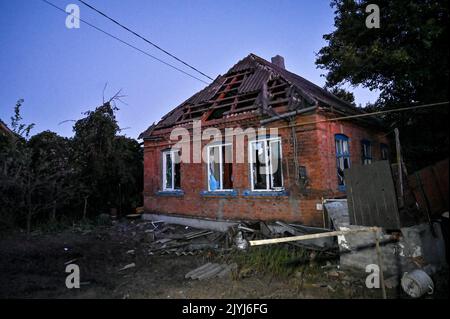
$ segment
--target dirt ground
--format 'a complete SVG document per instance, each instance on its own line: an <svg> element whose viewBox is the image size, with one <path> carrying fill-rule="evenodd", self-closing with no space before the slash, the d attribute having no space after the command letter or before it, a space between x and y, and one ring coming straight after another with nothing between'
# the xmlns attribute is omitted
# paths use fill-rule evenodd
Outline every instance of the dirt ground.
<svg viewBox="0 0 450 319"><path fill-rule="evenodd" d="M213 251L203 251L195 255L179 256L173 254L161 255L148 253L146 239L138 222L120 221L111 226L102 226L88 231L78 230L66 230L58 233L26 235L22 233L9 234L0 240L0 298L190 298L356 298L381 298L381 291L377 289L369 289L365 287L363 278L347 274L343 276L330 276L330 270L318 263L301 267L287 275L274 275L250 272L239 268L237 272L225 278L200 281L183 278L186 273L209 261L222 262L228 258ZM65 263L71 261L79 266L81 285L80 289L68 289L64 283L67 276ZM393 298L404 298L399 288L388 290L388 297ZM441 291L436 297L447 297L447 284ZM133 262L135 267L123 270L119 269Z"/></svg>

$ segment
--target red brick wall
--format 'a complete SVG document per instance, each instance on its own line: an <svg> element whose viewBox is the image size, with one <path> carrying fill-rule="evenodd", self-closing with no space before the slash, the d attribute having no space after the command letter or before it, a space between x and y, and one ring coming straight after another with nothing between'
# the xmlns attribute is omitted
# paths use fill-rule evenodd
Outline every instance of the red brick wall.
<svg viewBox="0 0 450 319"><path fill-rule="evenodd" d="M376 131L349 121L340 121L338 122L322 122L317 125L317 134L320 141L319 145L322 171L328 172L321 181L320 187L336 194L337 188L336 160L335 143L335 134L345 134L349 139L350 165L362 165L362 152L361 141L365 139L371 141L373 162L381 159L381 144L390 144L384 132ZM323 120L327 118L326 115L318 115L318 120Z"/></svg>
<svg viewBox="0 0 450 319"><path fill-rule="evenodd" d="M287 122L278 121L267 127L285 127L278 130L282 141L283 160L282 165L285 190L289 191L289 196L264 197L260 196L244 196L243 192L250 189L249 172L248 163L233 163L233 187L239 195L231 197L212 196L202 196L201 192L207 190L207 175L206 164L181 163L181 187L184 192L184 196L161 196L156 194L161 188L162 182L161 178L162 170L161 151L169 146L168 139L157 142L145 141L144 171L144 203L146 211L221 219L264 220L282 220L299 222L308 225L323 226L323 212L317 209L316 204L320 204L323 198L341 195L337 190L336 163L334 140L334 134L339 133L347 135L350 139L350 149L352 163L360 162L361 153L360 140L364 138L373 141L373 153L374 160L379 159L379 141L387 142L379 133L373 132L350 122L313 124L296 126L298 149L298 164L306 167L309 182L305 185L297 185L295 181L294 149L292 141L291 128L286 128ZM324 115L318 114L298 117L297 123L305 123L314 122L324 119ZM247 146L245 142L245 155L247 155Z"/></svg>
<svg viewBox="0 0 450 319"><path fill-rule="evenodd" d="M425 212L429 208L431 216L438 217L449 209L449 200L448 196L449 192L449 159L446 159L435 164L424 168L418 171L413 173L408 176L408 185L414 193L415 197L420 208Z"/></svg>

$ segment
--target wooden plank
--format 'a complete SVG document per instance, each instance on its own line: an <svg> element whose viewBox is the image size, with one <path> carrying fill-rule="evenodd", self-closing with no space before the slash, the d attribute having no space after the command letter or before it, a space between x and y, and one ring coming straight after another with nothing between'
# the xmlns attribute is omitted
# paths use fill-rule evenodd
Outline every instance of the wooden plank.
<svg viewBox="0 0 450 319"><path fill-rule="evenodd" d="M347 199L349 211L355 212L356 211L354 199L353 189L352 185L347 185ZM349 216L350 224L354 225L358 225L359 221L356 217L356 214L354 213L350 214L349 212ZM346 176L348 175L348 172L345 172Z"/></svg>
<svg viewBox="0 0 450 319"><path fill-rule="evenodd" d="M320 233L304 235L287 237L258 240L249 241L250 246L254 246L272 244L290 242L295 241L299 241L313 239L329 237L338 236L356 233L365 232L375 232L379 231L379 227L370 227L366 228L358 229L353 229L340 231L336 231Z"/></svg>
<svg viewBox="0 0 450 319"><path fill-rule="evenodd" d="M404 197L403 182L402 167L401 148L398 128L395 128L394 131L395 135L396 151L396 158L398 167L398 171L399 191L399 199L400 207L403 207L404 203Z"/></svg>

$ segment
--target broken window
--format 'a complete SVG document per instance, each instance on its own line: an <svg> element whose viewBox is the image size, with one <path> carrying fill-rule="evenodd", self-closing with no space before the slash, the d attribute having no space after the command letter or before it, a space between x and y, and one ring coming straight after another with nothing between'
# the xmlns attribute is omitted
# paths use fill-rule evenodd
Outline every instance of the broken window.
<svg viewBox="0 0 450 319"><path fill-rule="evenodd" d="M251 169L251 182L252 190L281 190L283 187L283 180L281 162L282 158L281 143L281 138L270 138L266 139L253 141L249 142L250 156L249 160Z"/></svg>
<svg viewBox="0 0 450 319"><path fill-rule="evenodd" d="M381 145L380 143L380 150L381 156L381 160L389 160L389 150L387 145L382 143Z"/></svg>
<svg viewBox="0 0 450 319"><path fill-rule="evenodd" d="M372 162L372 149L371 142L367 140L362 140L361 142L361 146L362 164L364 165L371 164Z"/></svg>
<svg viewBox="0 0 450 319"><path fill-rule="evenodd" d="M349 148L348 137L342 134L336 134L335 137L336 151L337 165L337 169L338 185L341 189L345 187L344 174L344 170L350 167L350 155Z"/></svg>
<svg viewBox="0 0 450 319"><path fill-rule="evenodd" d="M173 190L180 189L180 161L179 150L169 150L163 152L163 190Z"/></svg>
<svg viewBox="0 0 450 319"><path fill-rule="evenodd" d="M227 190L233 190L232 167L232 144L221 144L219 145L214 145L208 146L208 191Z"/></svg>

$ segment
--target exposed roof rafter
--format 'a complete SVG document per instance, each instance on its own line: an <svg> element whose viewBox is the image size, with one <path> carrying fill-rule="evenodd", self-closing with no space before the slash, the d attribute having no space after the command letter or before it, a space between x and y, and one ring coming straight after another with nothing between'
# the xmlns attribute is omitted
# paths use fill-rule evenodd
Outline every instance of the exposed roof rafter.
<svg viewBox="0 0 450 319"><path fill-rule="evenodd" d="M220 75L209 85L185 101L140 135L139 138L145 138L151 135L154 131L198 119L205 121L222 118L229 115L256 110L260 116L273 118L286 113L320 104L326 107L330 107L345 113L364 113L363 111L340 99L324 89L301 77L255 55L251 54L231 67L225 75ZM276 111L281 107L281 113Z"/></svg>

